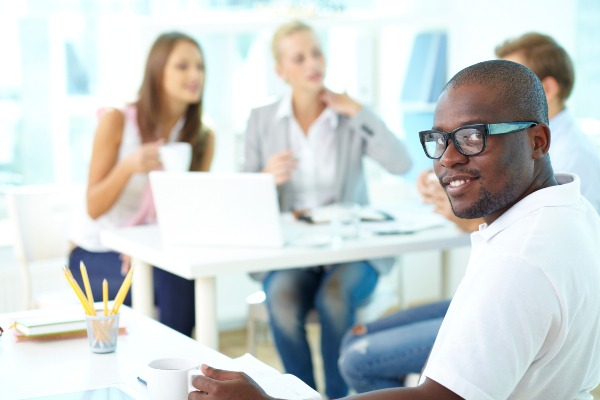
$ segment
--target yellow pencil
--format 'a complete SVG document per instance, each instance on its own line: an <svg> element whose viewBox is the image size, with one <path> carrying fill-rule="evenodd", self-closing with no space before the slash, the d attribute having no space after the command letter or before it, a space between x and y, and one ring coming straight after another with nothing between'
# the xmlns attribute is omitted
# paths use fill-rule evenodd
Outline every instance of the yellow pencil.
<svg viewBox="0 0 600 400"><path fill-rule="evenodd" d="M116 315L126 296L131 284L134 268L132 267L129 271L122 284L115 298L113 306L111 312L112 315Z"/></svg>
<svg viewBox="0 0 600 400"><path fill-rule="evenodd" d="M104 309L103 313L105 317L106 316L108 315L108 283L106 279L104 279L102 288L103 290L103 303Z"/></svg>
<svg viewBox="0 0 600 400"><path fill-rule="evenodd" d="M77 283L74 279L69 269L64 269L64 274L69 284L74 291L76 295L83 307L86 314L95 315L95 312L92 306L91 308L83 292Z"/></svg>
<svg viewBox="0 0 600 400"><path fill-rule="evenodd" d="M118 314L120 307L123 303L128 292L132 281L132 277L134 268L131 268L128 273L124 280L118 293L115 299L112 311L112 314Z"/></svg>
<svg viewBox="0 0 600 400"><path fill-rule="evenodd" d="M84 285L85 291L87 295L87 299L92 309L94 309L94 300L86 268L83 262L84 261L80 261L80 268L82 279Z"/></svg>
<svg viewBox="0 0 600 400"><path fill-rule="evenodd" d="M124 301L131 284L131 277L126 284L126 287L124 292L122 296L117 303L116 306L114 313L115 315L119 313L120 307L123 303Z"/></svg>

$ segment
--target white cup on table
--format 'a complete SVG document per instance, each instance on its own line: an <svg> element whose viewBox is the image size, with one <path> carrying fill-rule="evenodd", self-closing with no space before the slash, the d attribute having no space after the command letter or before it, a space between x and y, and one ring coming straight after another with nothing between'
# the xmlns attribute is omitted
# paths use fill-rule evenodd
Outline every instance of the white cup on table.
<svg viewBox="0 0 600 400"><path fill-rule="evenodd" d="M195 360L178 358L164 358L151 361L148 365L147 372L147 386L151 400L184 400L188 398L188 371L198 368L199 362Z"/></svg>
<svg viewBox="0 0 600 400"><path fill-rule="evenodd" d="M190 144L186 142L171 142L163 145L158 149L161 163L165 171L172 172L184 172L189 171L192 158L192 148Z"/></svg>

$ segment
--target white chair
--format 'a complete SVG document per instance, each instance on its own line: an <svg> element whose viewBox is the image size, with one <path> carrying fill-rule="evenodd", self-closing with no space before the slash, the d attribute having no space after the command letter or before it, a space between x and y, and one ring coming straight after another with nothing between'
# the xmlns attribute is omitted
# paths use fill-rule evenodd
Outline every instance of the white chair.
<svg viewBox="0 0 600 400"><path fill-rule="evenodd" d="M380 278L375 290L365 304L358 309L356 319L358 323L364 323L375 319L382 316L384 312L399 304L398 295L398 272L400 268L395 267L389 273ZM266 297L264 291L260 290L246 297L246 303L248 304L247 327L247 352L253 355L256 353L256 347L261 328L266 328L269 318L267 309L264 302ZM319 323L318 314L314 308L309 313L306 319L306 323Z"/></svg>
<svg viewBox="0 0 600 400"><path fill-rule="evenodd" d="M14 251L21 268L23 281L24 309L37 308L61 304L75 304L77 300L62 275L60 268L68 263L69 241L68 237L73 205L82 200L83 190L79 188L50 185L38 185L12 188L7 193L8 212L9 218L14 234ZM58 283L59 291L49 291L45 293L34 293L33 286L33 275L36 269L45 266L56 269L56 277L53 281Z"/></svg>

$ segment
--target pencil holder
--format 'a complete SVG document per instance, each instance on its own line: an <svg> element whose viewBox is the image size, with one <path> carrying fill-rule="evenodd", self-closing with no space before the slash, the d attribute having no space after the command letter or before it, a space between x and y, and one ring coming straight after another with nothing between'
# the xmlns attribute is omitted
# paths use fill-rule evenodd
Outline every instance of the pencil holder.
<svg viewBox="0 0 600 400"><path fill-rule="evenodd" d="M86 315L88 341L91 351L95 353L107 353L114 352L116 349L119 332L119 314L105 316L101 314L93 316L91 315Z"/></svg>

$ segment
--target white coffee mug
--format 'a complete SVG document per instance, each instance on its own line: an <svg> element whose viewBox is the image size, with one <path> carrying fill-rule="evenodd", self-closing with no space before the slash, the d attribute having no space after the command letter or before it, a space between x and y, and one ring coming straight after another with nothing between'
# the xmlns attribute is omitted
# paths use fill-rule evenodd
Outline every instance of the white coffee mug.
<svg viewBox="0 0 600 400"><path fill-rule="evenodd" d="M172 142L164 145L159 148L159 154L161 163L165 171L174 172L184 172L189 171L192 158L192 148L190 144L186 142Z"/></svg>
<svg viewBox="0 0 600 400"><path fill-rule="evenodd" d="M148 365L147 372L147 386L151 400L184 400L188 398L188 371L197 368L199 364L197 360L174 358L165 358L151 361Z"/></svg>

